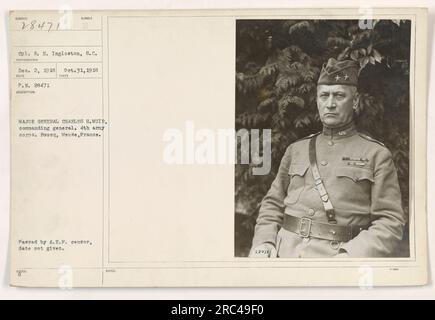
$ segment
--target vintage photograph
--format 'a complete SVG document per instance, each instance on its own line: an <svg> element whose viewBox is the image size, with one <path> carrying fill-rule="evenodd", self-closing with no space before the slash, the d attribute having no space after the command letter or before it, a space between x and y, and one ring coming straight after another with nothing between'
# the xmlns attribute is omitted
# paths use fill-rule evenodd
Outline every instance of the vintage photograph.
<svg viewBox="0 0 435 320"><path fill-rule="evenodd" d="M367 289L379 286L412 286L428 284L428 256L427 191L429 187L427 137L431 137L427 114L427 81L431 64L427 60L427 8L293 8L274 9L191 10L31 11L9 12L10 178L10 228L8 272L11 286L72 288L79 287L329 287L349 286Z"/></svg>
<svg viewBox="0 0 435 320"><path fill-rule="evenodd" d="M258 258L392 258L410 257L409 206L410 58L411 20L261 20L239 19L236 23L236 99L235 130L258 129L262 132L270 131L270 169L268 173L256 174L252 170L259 165L252 158L249 164L239 163L235 164L235 256ZM269 158L262 154L263 162Z"/></svg>

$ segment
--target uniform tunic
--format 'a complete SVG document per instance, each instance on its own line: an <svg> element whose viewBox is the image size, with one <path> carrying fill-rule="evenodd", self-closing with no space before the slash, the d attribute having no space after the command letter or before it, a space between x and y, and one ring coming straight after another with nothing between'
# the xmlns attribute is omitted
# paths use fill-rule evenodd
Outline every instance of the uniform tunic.
<svg viewBox="0 0 435 320"><path fill-rule="evenodd" d="M348 242L337 242L314 238L306 238L282 228L283 215L287 214L301 218L306 217L316 222L328 223L323 205L315 185L309 162L309 139L303 139L292 144L287 148L280 165L278 173L262 203L256 225L252 249L263 243L271 243L275 245L279 257L332 257L345 250L351 257L386 257L393 256L402 238L405 221L401 203L401 197L396 170L389 150L379 142L357 132L353 123L346 127L338 129L325 129L318 135L316 145L317 163L322 179L334 208L338 225L357 225L370 226Z"/></svg>

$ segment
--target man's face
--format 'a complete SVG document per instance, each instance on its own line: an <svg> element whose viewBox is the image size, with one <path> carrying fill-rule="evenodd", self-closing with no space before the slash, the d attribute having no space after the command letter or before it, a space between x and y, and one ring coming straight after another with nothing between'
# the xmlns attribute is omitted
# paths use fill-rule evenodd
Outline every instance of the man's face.
<svg viewBox="0 0 435 320"><path fill-rule="evenodd" d="M348 124L353 119L354 113L353 106L358 104L358 94L354 86L342 85L317 85L317 104L321 122L328 127L335 128Z"/></svg>

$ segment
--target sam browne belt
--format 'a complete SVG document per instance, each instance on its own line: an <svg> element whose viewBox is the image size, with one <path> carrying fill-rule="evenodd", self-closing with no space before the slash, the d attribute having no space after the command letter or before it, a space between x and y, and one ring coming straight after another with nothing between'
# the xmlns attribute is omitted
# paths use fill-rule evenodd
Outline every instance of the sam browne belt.
<svg viewBox="0 0 435 320"><path fill-rule="evenodd" d="M335 211L320 174L317 164L316 143L317 135L314 135L309 142L309 156L310 168L312 173L315 186L323 205L327 217L328 223L324 223L316 222L309 218L305 217L300 218L286 214L284 214L283 225L282 227L286 230L296 233L305 238L311 237L333 241L346 242L354 238L363 230L367 229L369 226L357 226L359 225L349 226L337 225Z"/></svg>
<svg viewBox="0 0 435 320"><path fill-rule="evenodd" d="M309 158L310 166L314 181L315 185L325 210L328 221L331 224L336 224L337 222L335 216L335 211L323 182L317 165L316 144L317 135L312 137L309 143Z"/></svg>

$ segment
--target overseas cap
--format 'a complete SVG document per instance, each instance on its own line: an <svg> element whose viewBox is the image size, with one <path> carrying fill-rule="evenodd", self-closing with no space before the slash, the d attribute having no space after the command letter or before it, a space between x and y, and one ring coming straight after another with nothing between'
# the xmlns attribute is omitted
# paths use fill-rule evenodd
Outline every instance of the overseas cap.
<svg viewBox="0 0 435 320"><path fill-rule="evenodd" d="M337 84L344 85L350 85L357 86L358 82L359 64L358 62L352 60L348 60L338 61L334 58L330 58L327 63L323 65L318 81L318 85L322 84L329 85L333 85Z"/></svg>

